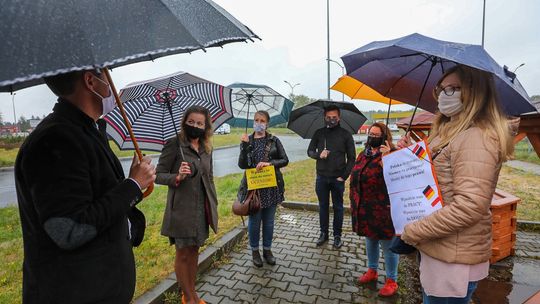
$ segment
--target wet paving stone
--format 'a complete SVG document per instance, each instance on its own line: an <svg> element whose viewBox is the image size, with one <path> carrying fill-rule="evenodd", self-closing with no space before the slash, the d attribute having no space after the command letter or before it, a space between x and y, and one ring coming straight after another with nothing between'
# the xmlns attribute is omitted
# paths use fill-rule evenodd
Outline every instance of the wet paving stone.
<svg viewBox="0 0 540 304"><path fill-rule="evenodd" d="M277 265L271 266L266 264L261 268L255 267L251 261L251 254L246 241L213 269L202 275L197 284L197 291L208 304L235 303L395 303L412 304L421 303L421 291L417 261L414 255L400 257L398 280L400 287L398 294L389 298L378 297L378 289L382 287L385 281L384 260L381 252L378 282L366 285L357 284L358 277L366 270L367 261L364 239L354 234L351 230L350 216L346 216L344 221L343 238L345 245L339 250L332 249L332 240L319 248L315 244L319 234L318 213L284 208L279 208L276 218L273 247L273 252L277 259ZM540 233L518 231L515 256L505 259L491 266L490 276L481 282L473 300L475 304L488 303L515 303L530 293L540 289L540 278L537 274L540 267ZM486 297L486 290L490 291L497 290Z"/></svg>

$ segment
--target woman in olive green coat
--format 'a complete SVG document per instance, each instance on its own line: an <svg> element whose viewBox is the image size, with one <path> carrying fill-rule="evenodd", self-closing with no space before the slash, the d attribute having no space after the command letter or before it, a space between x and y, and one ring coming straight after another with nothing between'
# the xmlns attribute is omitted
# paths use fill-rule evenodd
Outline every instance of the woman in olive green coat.
<svg viewBox="0 0 540 304"><path fill-rule="evenodd" d="M210 116L208 110L199 106L193 106L188 108L182 121L181 130L179 134L181 147L184 155L183 160L179 150L177 137L170 139L164 147L156 169L156 183L169 186L167 201L161 232L165 236L169 237L171 244L175 244L176 249L175 268L178 283L183 292L182 303L204 303L197 295L195 288L198 260L198 251L209 236L209 226L217 233L217 197L213 179L211 145L212 128Z"/></svg>

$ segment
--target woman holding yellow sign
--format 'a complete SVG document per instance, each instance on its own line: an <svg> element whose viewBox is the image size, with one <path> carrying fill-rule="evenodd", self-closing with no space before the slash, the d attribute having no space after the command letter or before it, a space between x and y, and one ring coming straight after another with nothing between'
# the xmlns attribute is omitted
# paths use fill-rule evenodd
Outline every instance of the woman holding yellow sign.
<svg viewBox="0 0 540 304"><path fill-rule="evenodd" d="M238 166L243 169L256 168L258 171L267 166L274 166L277 183L276 187L263 188L258 190L261 198L261 209L255 214L249 215L248 230L250 246L252 251L252 257L254 265L258 267L262 267L263 263L260 255L259 248L261 224L262 222L263 246L263 256L266 262L270 265L276 265L276 260L271 251L274 226L274 220L277 204L284 200L284 183L282 175L279 169L288 165L288 158L284 149L279 139L266 131L270 119L269 114L265 111L257 111L254 116L254 133L251 135L244 134L241 139L240 152Z"/></svg>

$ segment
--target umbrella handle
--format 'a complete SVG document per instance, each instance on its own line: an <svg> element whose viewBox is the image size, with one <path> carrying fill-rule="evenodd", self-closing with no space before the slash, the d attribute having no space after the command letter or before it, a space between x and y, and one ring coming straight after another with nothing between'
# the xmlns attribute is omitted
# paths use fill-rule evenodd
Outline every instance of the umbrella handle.
<svg viewBox="0 0 540 304"><path fill-rule="evenodd" d="M141 152L135 137L133 133L131 125L128 119L124 109L123 105L120 101L120 99L116 89L109 72L108 68L103 68L102 70L105 75L110 86L113 94L114 94L115 100L129 133L136 152L140 162L142 160L143 156ZM146 197L151 194L154 188L154 184L152 182L146 189L143 193L143 197Z"/></svg>

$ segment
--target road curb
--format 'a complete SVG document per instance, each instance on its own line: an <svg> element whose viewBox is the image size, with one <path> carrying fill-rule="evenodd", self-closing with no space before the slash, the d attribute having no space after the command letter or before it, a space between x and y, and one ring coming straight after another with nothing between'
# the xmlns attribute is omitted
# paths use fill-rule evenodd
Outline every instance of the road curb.
<svg viewBox="0 0 540 304"><path fill-rule="evenodd" d="M303 210L308 211L318 211L319 207L317 203L312 203L292 201L284 201L281 205L286 208L293 209ZM517 226L518 230L540 232L540 222L535 221L517 220ZM350 214L350 206L344 206L344 211L346 214ZM332 207L329 208L332 209Z"/></svg>
<svg viewBox="0 0 540 304"><path fill-rule="evenodd" d="M214 261L220 258L225 254L231 251L234 246L240 242L247 233L247 228L239 225L227 233L213 244L208 246L199 256L198 265L198 275L202 274L212 267ZM175 273L171 273L170 275L153 288L136 299L133 303L136 304L159 304L163 303L165 292L174 292L178 290L178 288Z"/></svg>

